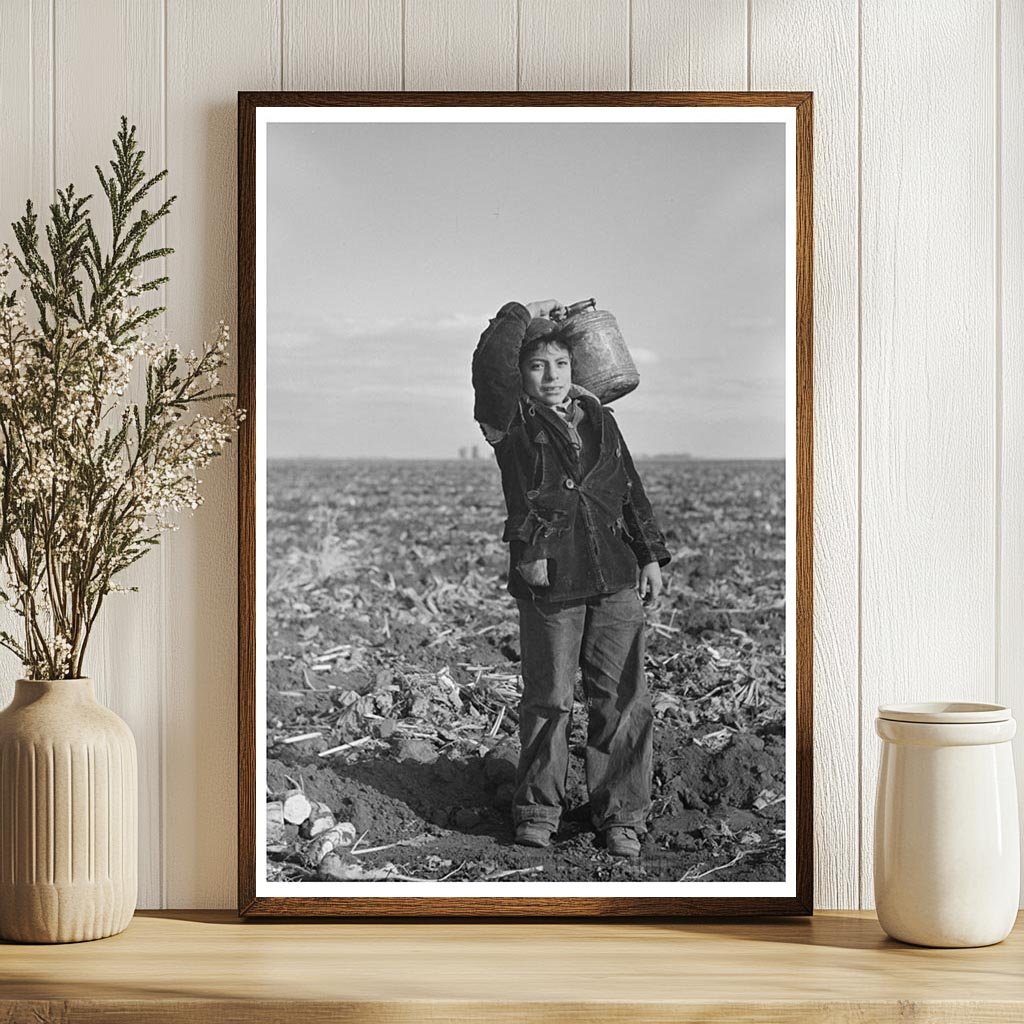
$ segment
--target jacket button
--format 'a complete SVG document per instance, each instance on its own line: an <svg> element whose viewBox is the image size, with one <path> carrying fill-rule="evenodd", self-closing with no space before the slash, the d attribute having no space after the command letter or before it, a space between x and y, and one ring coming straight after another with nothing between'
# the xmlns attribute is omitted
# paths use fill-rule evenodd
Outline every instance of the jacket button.
<svg viewBox="0 0 1024 1024"><path fill-rule="evenodd" d="M564 485L566 489L570 489L571 490L575 488L575 483L572 478L567 478Z"/></svg>

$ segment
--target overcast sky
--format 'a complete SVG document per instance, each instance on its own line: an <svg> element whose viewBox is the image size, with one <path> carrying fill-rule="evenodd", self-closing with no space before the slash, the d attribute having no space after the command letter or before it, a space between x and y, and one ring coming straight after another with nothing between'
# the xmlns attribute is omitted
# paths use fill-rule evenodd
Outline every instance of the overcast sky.
<svg viewBox="0 0 1024 1024"><path fill-rule="evenodd" d="M471 358L480 333L503 302L555 298L567 303L592 296L615 316L640 372L639 388L613 405L633 454L685 452L700 457L784 458L784 127L779 124L295 124L272 124L268 130L268 444L270 457L456 457L460 447L485 444L472 417Z"/></svg>

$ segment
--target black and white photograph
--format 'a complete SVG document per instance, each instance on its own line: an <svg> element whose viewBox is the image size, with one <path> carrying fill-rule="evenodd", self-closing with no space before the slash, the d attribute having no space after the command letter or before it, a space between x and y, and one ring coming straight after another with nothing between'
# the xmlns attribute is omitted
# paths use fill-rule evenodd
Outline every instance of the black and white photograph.
<svg viewBox="0 0 1024 1024"><path fill-rule="evenodd" d="M260 110L256 130L256 895L271 897L779 897L795 895L796 395L794 116L790 107L395 109L298 107Z"/></svg>

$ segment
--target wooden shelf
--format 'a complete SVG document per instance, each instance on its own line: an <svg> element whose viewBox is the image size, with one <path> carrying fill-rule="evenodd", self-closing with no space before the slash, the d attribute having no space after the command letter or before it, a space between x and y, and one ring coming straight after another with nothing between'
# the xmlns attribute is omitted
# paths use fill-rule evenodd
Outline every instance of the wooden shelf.
<svg viewBox="0 0 1024 1024"><path fill-rule="evenodd" d="M444 923L412 922L239 921L232 912L140 912L126 933L96 942L58 946L0 945L0 1020L5 1024L180 1021L196 1024L254 1021L365 1022L499 1021L504 1022L755 1022L818 1021L834 1024L916 1020L978 1023L1024 1021L1024 919L1005 943L976 950L928 950L888 941L869 912L827 912L808 918L731 922Z"/></svg>

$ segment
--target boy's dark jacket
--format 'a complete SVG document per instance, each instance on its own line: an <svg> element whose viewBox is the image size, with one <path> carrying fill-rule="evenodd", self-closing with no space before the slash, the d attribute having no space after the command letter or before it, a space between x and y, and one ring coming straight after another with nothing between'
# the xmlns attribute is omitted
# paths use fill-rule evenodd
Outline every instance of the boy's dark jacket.
<svg viewBox="0 0 1024 1024"><path fill-rule="evenodd" d="M611 411L586 390L574 384L569 393L582 406L600 446L596 460L577 461L566 423L553 411L520 392L517 352L531 316L524 306L512 302L501 309L482 336L474 358L473 375L479 403L486 366L494 369L493 348L515 355L515 377L505 381L508 410L504 428L494 423L481 424L488 441L493 445L500 470L507 511L503 538L510 546L508 591L515 597L548 601L575 600L636 586L638 567L653 562L668 564L670 556L639 477ZM521 563L547 558L549 586L530 586L516 570Z"/></svg>

